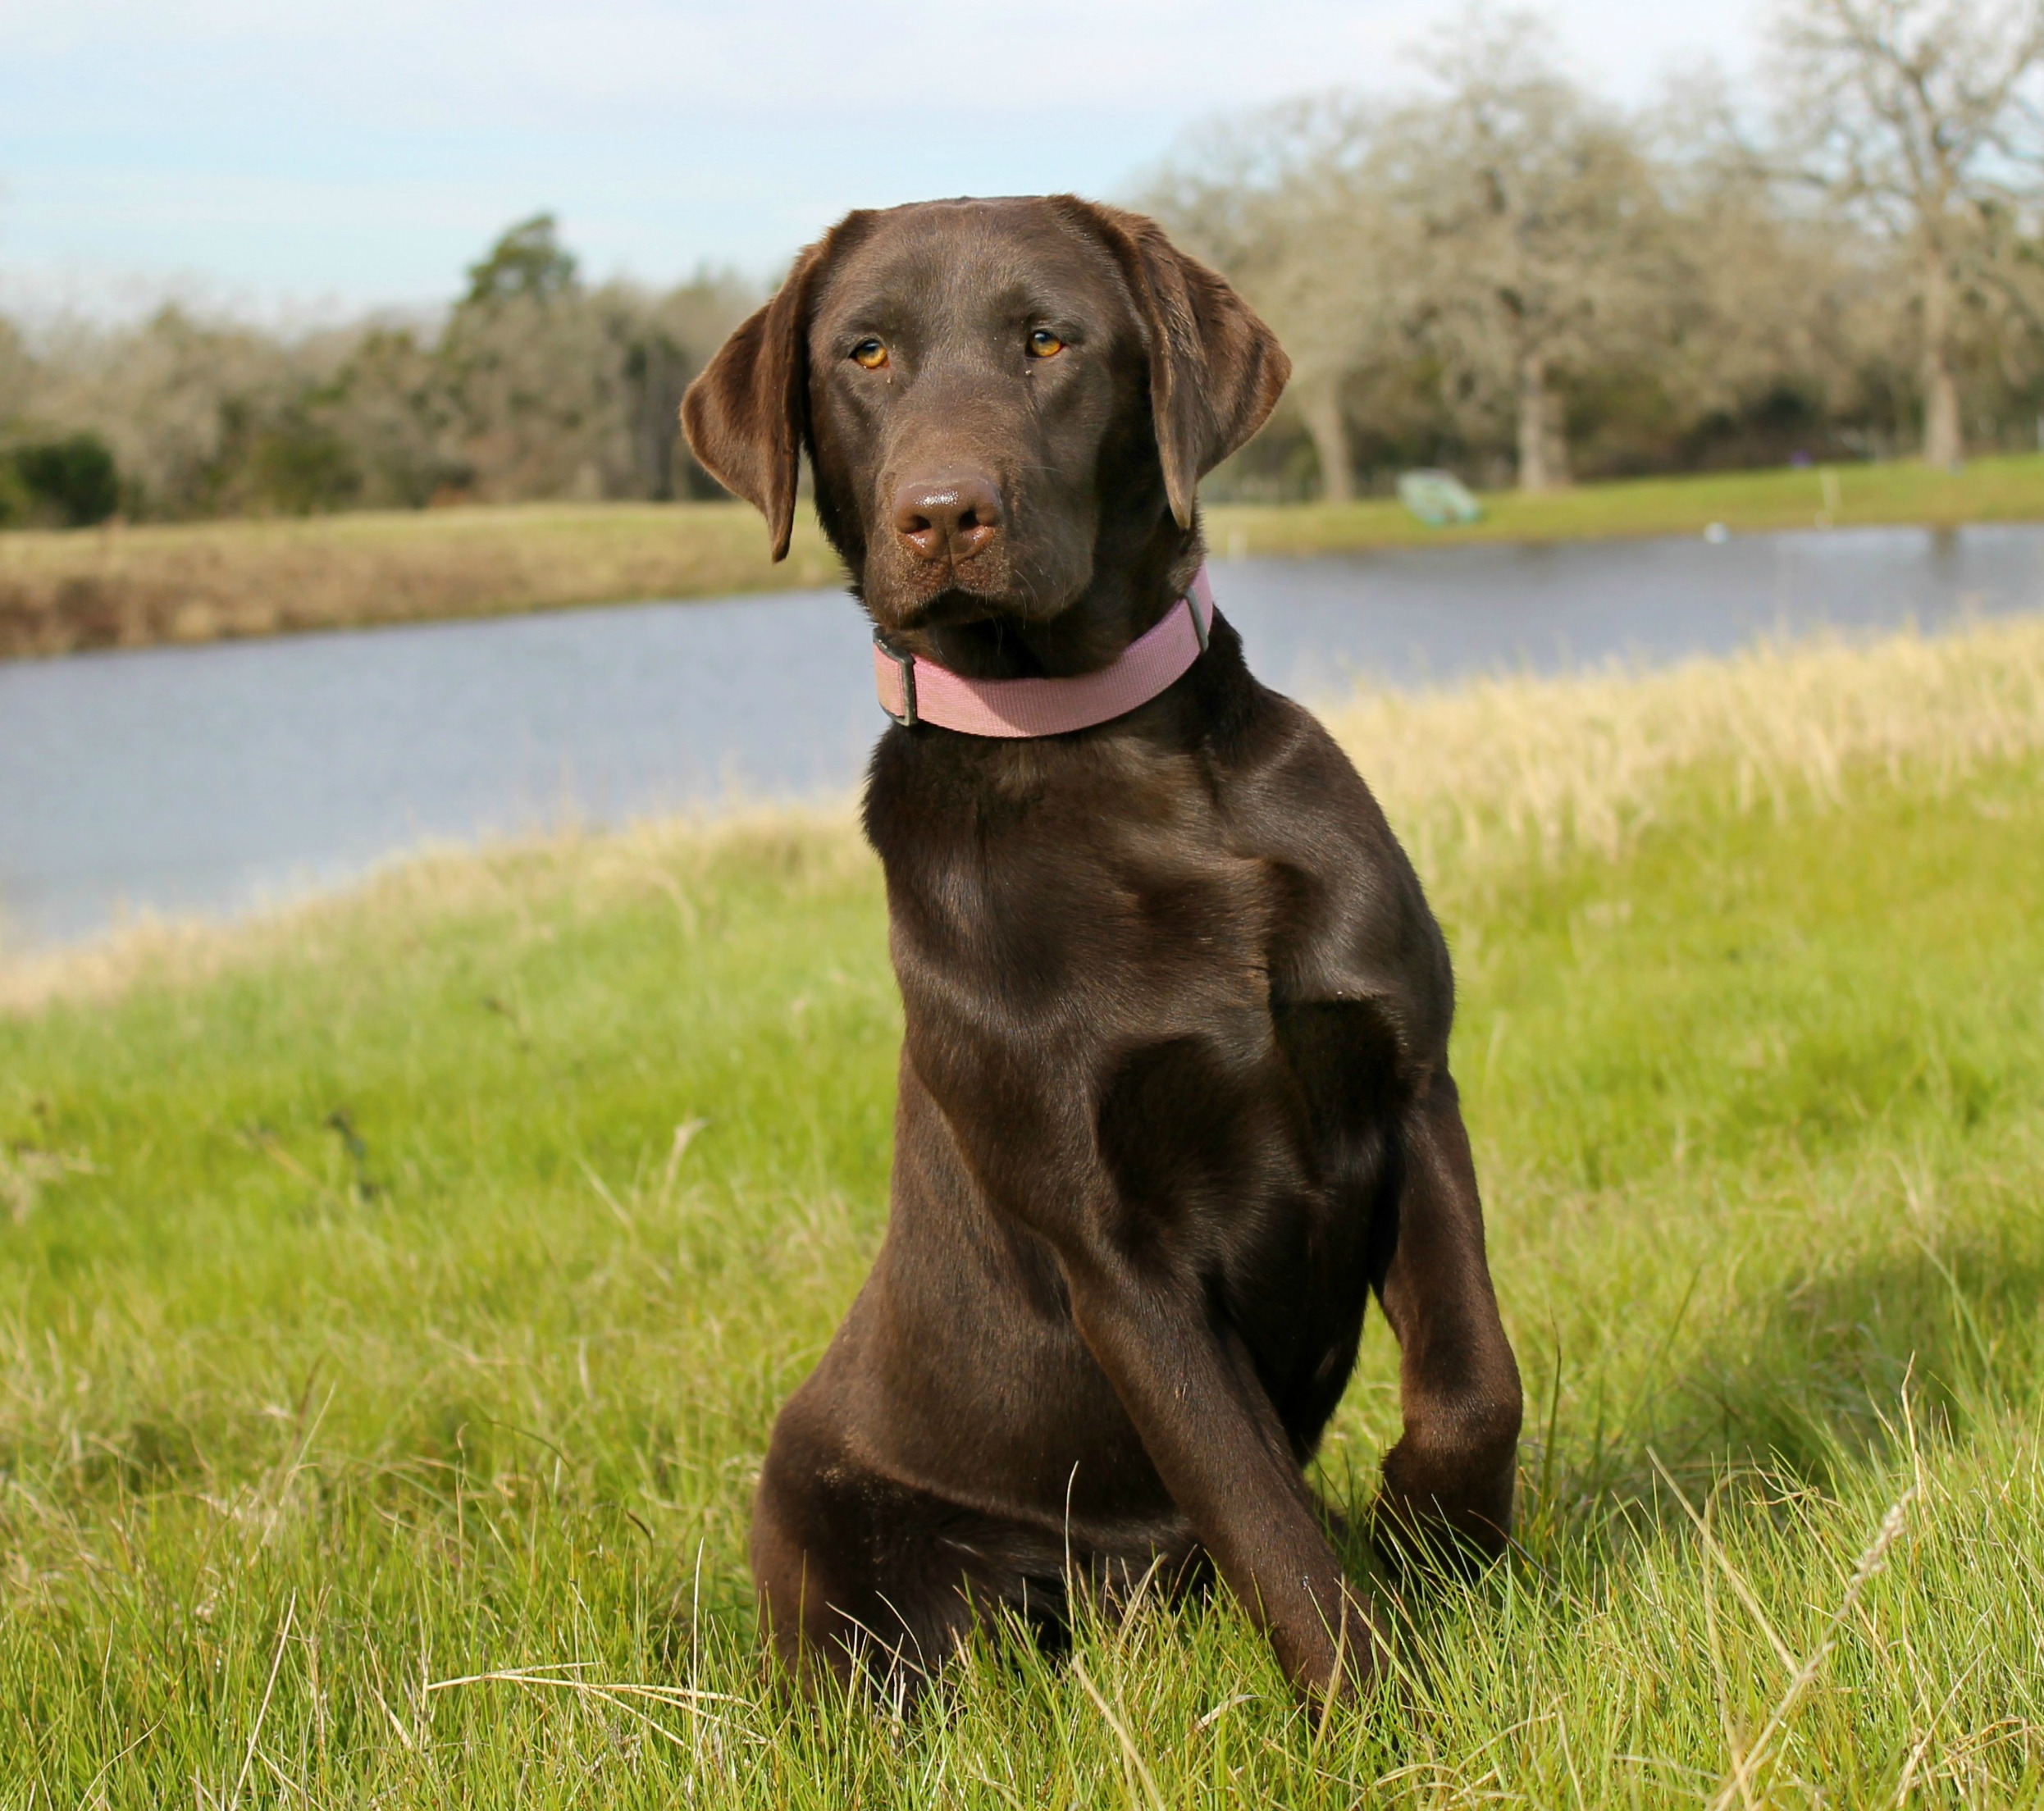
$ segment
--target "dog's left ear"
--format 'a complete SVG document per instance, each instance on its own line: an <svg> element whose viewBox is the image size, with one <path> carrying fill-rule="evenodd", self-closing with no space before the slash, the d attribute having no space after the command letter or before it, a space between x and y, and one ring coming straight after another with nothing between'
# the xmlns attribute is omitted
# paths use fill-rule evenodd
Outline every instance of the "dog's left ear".
<svg viewBox="0 0 2044 1811"><path fill-rule="evenodd" d="M1152 410L1169 506L1180 527L1190 527L1199 478L1247 441L1265 422L1283 392L1292 367L1275 335L1218 272L1175 247L1156 222L1143 216L1073 197L1057 197L1059 208L1102 239L1120 267L1147 329Z"/></svg>
<svg viewBox="0 0 2044 1811"><path fill-rule="evenodd" d="M683 431L695 457L720 484L759 509L767 520L774 562L786 558L790 545L801 454L807 428L807 326L814 277L831 242L829 237L804 249L775 295L737 327L687 389L680 408Z"/></svg>

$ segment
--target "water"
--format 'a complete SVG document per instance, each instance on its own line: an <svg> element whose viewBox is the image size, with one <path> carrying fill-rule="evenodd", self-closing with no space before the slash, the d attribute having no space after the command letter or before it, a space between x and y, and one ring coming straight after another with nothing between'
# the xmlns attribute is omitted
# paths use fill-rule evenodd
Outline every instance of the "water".
<svg viewBox="0 0 2044 1811"><path fill-rule="evenodd" d="M842 795L855 785L882 720L872 697L867 627L842 592L825 591L693 604L659 604L0 665L0 905L11 942L77 938L127 910L218 913L346 878L386 855L428 839L465 841L574 821L592 825L741 800ZM1312 704L1336 699L1360 677L1412 685L1506 668L1551 671L1617 657L1650 663L1736 647L1764 634L1946 624L1972 616L2044 608L2044 526L1932 532L1902 529L1529 548L1463 546L1334 559L1217 562L1214 590L1261 677Z"/></svg>

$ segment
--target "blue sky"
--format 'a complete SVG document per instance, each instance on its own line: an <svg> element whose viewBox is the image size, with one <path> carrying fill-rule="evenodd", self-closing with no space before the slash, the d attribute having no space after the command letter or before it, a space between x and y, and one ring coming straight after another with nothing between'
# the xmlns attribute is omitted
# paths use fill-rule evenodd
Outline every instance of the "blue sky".
<svg viewBox="0 0 2044 1811"><path fill-rule="evenodd" d="M118 313L171 290L259 315L309 315L445 300L466 262L511 218L551 207L588 270L668 281L709 261L764 276L845 208L942 194L1065 189L1112 196L1203 117L1314 88L1398 86L1403 47L1460 11L1458 0L1297 0L1262 7L1187 0L1046 0L995 9L954 0L894 0L860 7L782 0L740 6L657 0L0 0L0 305ZM1750 40L1742 0L1555 0L1546 7L1579 74L1622 98L1644 98L1668 66L1709 56L1736 70Z"/></svg>

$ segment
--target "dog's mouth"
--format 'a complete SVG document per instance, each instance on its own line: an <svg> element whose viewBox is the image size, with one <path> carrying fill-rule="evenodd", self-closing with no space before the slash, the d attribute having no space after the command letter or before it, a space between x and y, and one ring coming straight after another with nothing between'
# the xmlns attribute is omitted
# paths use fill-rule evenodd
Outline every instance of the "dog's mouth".
<svg viewBox="0 0 2044 1811"><path fill-rule="evenodd" d="M1017 576L1008 558L978 558L925 564L915 569L873 574L865 594L870 607L886 628L906 632L960 626L1008 617L1030 617L1041 606L1017 585Z"/></svg>
<svg viewBox="0 0 2044 1811"><path fill-rule="evenodd" d="M983 593L953 582L925 597L889 600L892 607L877 611L887 628L905 632L957 627L992 620L1012 611L1003 609L1003 599L998 593Z"/></svg>

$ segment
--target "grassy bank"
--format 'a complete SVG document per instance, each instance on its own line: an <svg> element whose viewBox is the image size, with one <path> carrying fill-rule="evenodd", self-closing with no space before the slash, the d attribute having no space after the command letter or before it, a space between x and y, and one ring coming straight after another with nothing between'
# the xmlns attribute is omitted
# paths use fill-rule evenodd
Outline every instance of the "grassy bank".
<svg viewBox="0 0 2044 1811"><path fill-rule="evenodd" d="M1404 1673L1380 1703L1307 1717L1234 1609L1146 1608L1122 1627L1087 1629L1068 1669L994 1646L960 1669L947 1702L906 1728L869 1706L814 1714L765 1691L752 1644L742 1545L748 1491L774 1405L811 1363L868 1263L883 1221L897 1024L877 877L847 823L828 817L639 833L409 864L344 898L229 932L151 934L0 975L0 1804L1120 1805L2044 1804L2044 625L2025 623L1941 642L1756 656L1640 681L1510 682L1434 700L1365 699L1339 722L1416 848L1457 950L1464 997L1455 1053L1490 1201L1494 1267L1529 1387L1520 1553L1488 1579L1413 1595L1401 1609ZM1395 1355L1375 1316L1321 1467L1336 1499L1359 1501L1395 1422Z"/></svg>
<svg viewBox="0 0 2044 1811"><path fill-rule="evenodd" d="M1909 461L1800 469L1787 468L1587 484L1540 496L1496 492L1482 497L1485 519L1468 527L1430 531L1393 500L1375 500L1345 504L1216 509L1210 537L1217 551L1300 554L1468 541L1548 542L1575 540L1698 534L1716 522L1735 532L1902 524L1952 527L1973 522L2044 520L2044 455L1980 458L1951 473Z"/></svg>
<svg viewBox="0 0 2044 1811"><path fill-rule="evenodd" d="M837 583L842 569L808 518L800 522L788 560L770 563L759 516L739 504L605 504L532 505L344 514L321 518L0 533L0 658L499 614L645 598L704 596Z"/></svg>
<svg viewBox="0 0 2044 1811"><path fill-rule="evenodd" d="M758 518L736 504L552 505L0 535L0 657L500 613L646 598L700 596L837 582L839 568L804 511L789 561L771 565ZM1739 532L1810 527L1822 518L1847 525L2044 520L2044 457L1985 458L1950 474L1909 463L1596 484L1544 497L1489 496L1484 522L1457 531L1429 531L1394 502L1375 500L1338 506L1216 507L1209 512L1209 540L1218 554L1304 554L1468 540L1545 541L1695 533L1718 522Z"/></svg>

